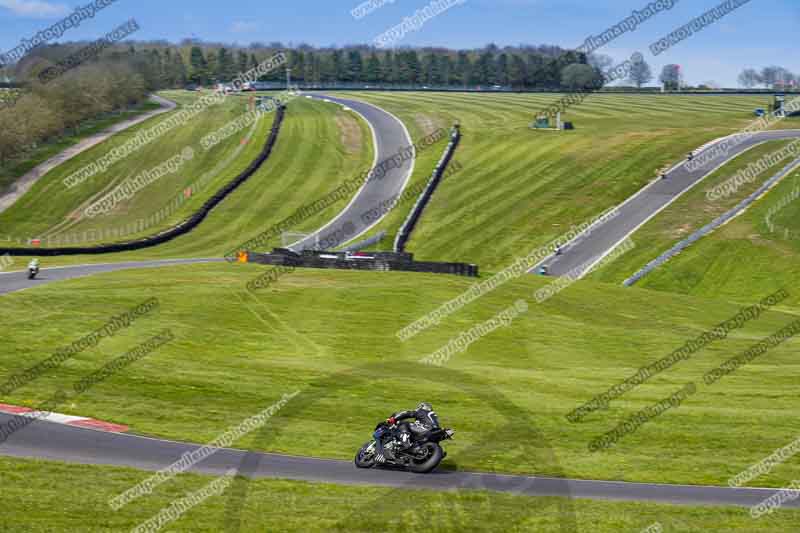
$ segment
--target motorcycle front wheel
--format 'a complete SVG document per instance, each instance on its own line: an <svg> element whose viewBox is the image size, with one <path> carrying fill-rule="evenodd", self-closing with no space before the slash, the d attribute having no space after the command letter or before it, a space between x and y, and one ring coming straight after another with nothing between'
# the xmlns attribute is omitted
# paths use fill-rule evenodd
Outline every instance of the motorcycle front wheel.
<svg viewBox="0 0 800 533"><path fill-rule="evenodd" d="M370 441L363 445L356 455L354 461L357 468L372 468L375 464L374 441Z"/></svg>
<svg viewBox="0 0 800 533"><path fill-rule="evenodd" d="M420 446L421 454L420 459L414 458L408 466L408 470L415 473L427 473L435 469L443 459L444 453L441 447L436 443L429 442Z"/></svg>

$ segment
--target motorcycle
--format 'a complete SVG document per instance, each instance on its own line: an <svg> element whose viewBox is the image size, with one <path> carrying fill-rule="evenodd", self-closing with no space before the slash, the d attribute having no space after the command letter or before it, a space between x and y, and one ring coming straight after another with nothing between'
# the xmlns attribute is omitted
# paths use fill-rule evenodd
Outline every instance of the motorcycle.
<svg viewBox="0 0 800 533"><path fill-rule="evenodd" d="M39 272L39 267L37 266L30 266L28 270L28 279L30 280L34 279Z"/></svg>
<svg viewBox="0 0 800 533"><path fill-rule="evenodd" d="M382 439L385 465L392 465L401 467L415 473L428 473L435 469L446 456L446 452L442 449L440 442L453 438L455 431L451 429L441 428L436 428L420 433L410 432L411 442L405 448L396 433L397 424L391 425L387 422L382 422L377 425L373 434L373 439L362 446L355 456L355 465L359 468L372 468L378 464L375 458L377 440Z"/></svg>

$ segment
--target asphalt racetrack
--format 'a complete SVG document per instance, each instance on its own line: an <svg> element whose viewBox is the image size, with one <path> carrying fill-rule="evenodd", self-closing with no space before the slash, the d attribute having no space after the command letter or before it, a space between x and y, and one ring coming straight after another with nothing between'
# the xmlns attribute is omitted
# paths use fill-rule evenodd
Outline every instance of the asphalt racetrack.
<svg viewBox="0 0 800 533"><path fill-rule="evenodd" d="M774 130L755 133L746 140L725 153L720 153L701 168L692 171L688 169L686 160L666 173L667 178L654 181L616 208L616 214L591 227L569 243L562 246L561 254L557 256L553 255L533 267L529 272L537 272L542 265L546 266L548 275L555 276L563 276L568 274L575 279L579 279L640 227L701 181L719 167L752 147L767 141L800 138L800 130ZM706 150L714 150L715 145L709 145L705 150L694 154L698 161Z"/></svg>
<svg viewBox="0 0 800 533"><path fill-rule="evenodd" d="M351 462L270 454L258 454L258 465L253 472L253 477L270 477L323 482L444 490L467 488L545 496L663 502L667 503L750 506L760 503L777 489L759 489L615 482L611 481L546 478L437 470L431 474L421 475L386 469L359 470ZM197 445L124 434L103 432L44 421L37 421L11 435L0 447L0 455L38 458L89 464L126 466L147 470L164 468L180 458L183 453L198 449ZM759 133L701 169L690 171L684 162L672 169L666 179L653 182L618 207L619 214L579 236L565 247L562 254L546 259L551 275L562 275L578 269L587 270L643 224L722 164L754 145L765 141L800 137L800 131L771 131ZM297 250L312 246L344 227L348 227L348 240L360 235L376 223L362 220L362 214L403 191L413 170L413 158L389 170L382 179L370 181L360 189L348 206L331 223L291 246ZM0 273L0 295L62 280L132 268L148 268L216 261L223 259L178 259L170 260L44 268L36 280L28 280L25 271ZM412 143L404 126L392 115L370 104L324 96L328 100L352 108L366 119L374 132L376 162L392 156ZM193 467L192 471L220 475L230 468L237 468L247 451L223 449ZM0 413L0 424L6 424L13 416ZM783 504L788 507L800 507L800 501L794 500ZM354 454L359 443L354 443Z"/></svg>
<svg viewBox="0 0 800 533"><path fill-rule="evenodd" d="M21 271L0 272L0 295L34 287L49 283L101 273L130 269L163 267L177 265L225 261L221 258L211 258L207 259L182 259L142 261L71 266L48 268L42 263L42 268L34 280L29 280L27 276L27 270Z"/></svg>
<svg viewBox="0 0 800 533"><path fill-rule="evenodd" d="M251 471L254 478L266 477L356 485L372 485L402 488L439 490L474 489L516 493L534 496L560 496L574 498L647 501L682 504L754 506L775 493L776 489L760 489L658 484L548 478L449 471L440 468L429 474L416 474L390 469L357 469L352 462L271 454L256 454L257 466ZM86 464L126 466L151 471L162 469L180 459L181 455L199 449L197 445L118 433L110 433L44 421L36 421L9 436L8 440L0 445L0 454L8 456L38 458ZM247 452L233 449L221 449L191 468L191 472L222 475L229 469L238 469ZM14 416L0 413L0 425L5 426ZM794 499L783 506L800 508L800 501ZM353 455L360 444L355 443ZM251 454L248 463L254 462Z"/></svg>
<svg viewBox="0 0 800 533"><path fill-rule="evenodd" d="M342 212L322 228L289 246L293 250L334 248L363 234L380 221L393 203L394 199L398 198L406 186L413 172L415 156L396 165L386 165L386 171L377 174L365 183ZM390 159L411 147L414 143L402 122L391 114L373 105L353 100L332 97L320 94L310 94L313 98L326 100L349 108L359 114L369 125L373 134L374 151L376 155L372 167ZM379 218L362 216L377 208L383 212Z"/></svg>

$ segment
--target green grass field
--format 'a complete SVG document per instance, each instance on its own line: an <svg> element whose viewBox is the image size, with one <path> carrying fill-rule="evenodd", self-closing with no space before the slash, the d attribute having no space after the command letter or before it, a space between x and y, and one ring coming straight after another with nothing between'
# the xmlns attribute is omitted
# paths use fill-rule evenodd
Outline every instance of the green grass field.
<svg viewBox="0 0 800 533"><path fill-rule="evenodd" d="M715 386L704 388L682 406L647 424L606 451L588 454L587 443L635 412L672 394L675 390L797 318L798 308L779 307L613 402L609 410L595 412L580 423L566 423L565 414L643 366L661 358L709 328L734 316L739 307L725 302L587 282L569 288L476 343L439 369L415 363L479 321L487 320L519 298L530 300L545 280L526 276L483 297L433 328L402 344L394 335L397 330L470 286L470 279L434 275L306 270L290 274L254 296L243 291L245 283L265 270L259 266L224 264L123 272L60 283L3 297L0 319L7 329L0 373L7 377L44 359L56 349L98 328L109 318L154 295L161 299L161 310L2 399L11 404L35 405L165 328L171 328L177 340L65 404L63 411L131 425L136 432L205 443L228 426L265 408L286 393L301 390L301 395L284 409L285 425L266 442L244 442L239 445L280 452L349 459L378 419L426 399L436 405L444 423L459 430L449 466L466 469L623 480L726 484L726 479L797 437L798 426L786 413L796 409L797 340L789 341ZM798 477L797 463L789 461L755 483L774 487ZM481 445L494 435L505 445L486 451ZM741 440L758 420L758 438ZM533 422L513 423L523 413ZM525 454L509 443L531 448ZM548 459L552 449L559 462Z"/></svg>
<svg viewBox="0 0 800 533"><path fill-rule="evenodd" d="M664 530L697 533L712 531L734 531L752 533L793 530L800 515L797 510L782 510L754 522L747 514L747 509L732 507L693 507L622 502L536 498L474 491L440 493L428 491L347 486L263 479L247 481L239 479L222 495L209 498L167 526L168 530L217 532L231 525L226 505L230 504L241 513L241 532L404 531L421 528L442 532L475 531L531 531L550 533L615 533L619 531L637 532L655 523L660 523ZM0 502L6 504L3 518L5 531L12 533L33 533L55 531L95 532L131 530L187 494L200 490L215 478L207 476L184 474L158 488L154 493L115 512L108 507L108 500L146 478L150 474L131 469L59 464L52 462L0 458L5 483ZM244 501L235 491L245 489L248 497Z"/></svg>
<svg viewBox="0 0 800 533"><path fill-rule="evenodd" d="M169 114L162 115L116 135L58 167L41 179L22 199L0 216L4 226L13 227L19 237L51 237L57 245L63 244L121 240L118 235L98 236L87 235L83 232L105 228L120 230L125 226L152 215L198 178L202 170L210 169L214 161L222 158L239 145L239 138L233 138L205 153L199 144L201 137L221 127L234 118L244 113L246 105L245 99L229 99L225 103L212 106L184 126L175 128L82 183L69 189L63 182L64 178L93 163L140 132L168 119ZM195 158L182 165L178 171L155 181L130 199L117 206L111 213L94 218L83 217L84 209L126 179L153 168L187 148L194 148ZM229 178L245 167L258 151L258 142L251 144L241 158L230 162L223 171ZM175 91L163 94L181 104L191 103L197 96ZM270 123L269 116L260 122L262 138ZM224 183L222 176L214 176L211 183ZM211 194L205 190L205 198Z"/></svg>
<svg viewBox="0 0 800 533"><path fill-rule="evenodd" d="M741 215L709 236L696 243L680 255L639 282L642 287L747 302L763 293L783 287L798 286L800 271L796 266L800 260L798 202L791 202L775 216L776 230L772 232L764 220L770 209L800 184L800 171L795 171ZM762 157L786 146L789 141L775 141L762 144L722 167L630 236L636 247L590 277L607 282L620 283L650 261L682 239L732 208L785 166L789 160L778 163L762 174L752 183L745 183L738 191L727 198L714 201L707 200L705 192L734 176L740 170ZM800 294L793 294L788 301L798 304Z"/></svg>
<svg viewBox="0 0 800 533"><path fill-rule="evenodd" d="M421 259L475 262L485 271L498 271L520 255L557 237L571 227L624 200L656 176L658 170L681 159L689 149L740 128L751 120L753 107L764 106L763 97L637 96L594 95L568 113L578 130L562 133L529 130L530 118L556 95L498 95L403 93L399 94L343 93L381 106L403 119L415 141L439 127L447 128L459 120L465 136L455 158L464 168L441 185L408 246ZM293 102L273 157L238 196L244 202L227 201L204 223L201 231L155 250L113 256L113 260L135 257L173 257L216 255L230 250L229 234L237 234L239 243L253 237L306 202L319 198L339 181L366 169L371 161L368 130L362 123L359 153L347 154L337 107L298 98ZM416 184L427 180L444 147L444 140L420 154L411 183ZM414 202L406 202L387 216L371 233L384 230L389 233L380 247L389 248L396 232ZM137 217L160 209L169 198L139 193L143 204ZM211 187L183 206L169 223L187 216L215 187ZM309 231L332 217L343 205L338 205L294 230ZM162 159L182 148L181 139L166 139L159 148ZM29 212L19 212L19 219L4 219L25 230L31 222ZM174 183L162 178L171 195L180 194L187 182ZM55 263L108 261L105 256L98 258L62 258ZM231 174L250 159L246 149L231 167ZM75 208L75 201L59 201L64 213ZM294 194L299 184L301 179L306 196ZM789 118L782 125L789 128L798 121ZM206 133L192 130L193 140ZM258 224L250 218L257 212Z"/></svg>
<svg viewBox="0 0 800 533"><path fill-rule="evenodd" d="M444 424L458 430L442 468L614 480L726 485L728 479L798 437L796 386L798 339L789 340L710 388L702 384L703 374L800 317L797 264L800 200L789 203L774 216L775 232L763 221L768 211L792 193L800 178L795 172L748 211L629 290L618 283L693 229L706 223L759 185L747 185L731 198L708 207L704 191L781 143L767 143L731 162L634 234L635 249L597 273L538 305L532 295L549 280L525 275L469 305L405 343L394 333L470 287L475 280L441 275L300 270L253 294L245 290L246 283L266 270L256 265L220 264L120 272L64 282L3 296L0 312L5 350L0 351L0 376L6 378L33 365L151 296L159 297L161 309L0 400L33 407L167 327L177 339L62 405L57 411L127 424L137 433L203 443L296 390L301 392L273 419L265 438L247 436L236 447L349 460L379 419L424 400L433 402ZM528 130L532 115L558 96L403 93L351 93L399 115L415 139L460 120L464 137L455 157L464 168L441 185L407 248L420 259L475 262L486 276L580 223L624 200L693 148L743 127L766 97L593 96L567 114L578 130L561 133ZM291 102L279 141L267 163L190 234L162 246L133 253L46 259L45 266L167 257L218 257L367 169L373 158L368 127L352 113L301 97ZM188 475L139 506L111 515L103 499L147 475L130 470L0 459L5 484L0 501L16 502L9 521L20 531L76 530L89 521L97 530L130 528L209 479ZM245 515L250 530L374 530L399 519L395 514L360 512L384 494L405 509L421 499L420 493L278 481L256 481ZM33 235L53 227L64 233L93 229L86 220L69 222L68 214L110 184L149 167L243 112L243 98L197 118L199 124L144 150L84 187L53 197L63 177L123 140L104 143L44 178L18 205L0 216L1 227ZM798 514L785 511L754 523L743 509L682 507L583 501L574 503L581 531L639 531L657 521L668 531L784 531L792 529ZM201 174L208 185L179 206L160 228L182 219L252 160L265 138L273 117L266 116L243 145L241 134L191 162L191 173L163 179L101 224L125 224L158 210ZM500 495L434 496L438 530L473 530L471 517L496 527L499 515L520 524L517 530L558 531L565 502ZM571 410L764 297L782 287L791 295L784 303L575 424L564 419ZM530 303L529 312L470 346L439 369L418 364L418 360L522 298ZM669 396L688 382L698 382L698 393L603 451L590 454L587 444L643 408ZM216 497L177 524L193 530L219 530L225 500ZM800 477L797 460L789 460L750 484L779 488ZM411 184L427 180L444 147L443 141L420 154ZM390 234L378 248L388 249L412 202L399 207L372 230ZM346 205L344 200L305 221L296 231L313 231ZM87 497L64 488L78 476L86 476ZM83 507L90 521L69 511ZM195 96L174 94L183 104ZM798 127L794 118L781 127Z"/></svg>
<svg viewBox="0 0 800 533"><path fill-rule="evenodd" d="M696 243L664 267L655 271L641 282L644 287L660 290L686 293L704 297L714 297L732 300L745 300L774 286L798 287L800 282L800 202L795 194L800 183L800 172L796 171L786 178L747 211L709 236ZM765 220L772 207L780 207L783 202L790 202L774 216L775 227L772 231ZM796 292L792 290L795 305L800 299Z"/></svg>
<svg viewBox="0 0 800 533"><path fill-rule="evenodd" d="M161 246L136 252L95 256L67 256L47 259L47 265L78 264L148 258L179 257L219 257L244 241L266 230L272 225L291 215L302 206L332 191L344 181L367 169L372 160L372 149L368 126L353 114L321 102L298 98L292 101L272 155L254 175L211 213L199 227L189 234ZM229 165L214 173L201 193L194 195L158 226L114 240L123 240L154 233L185 218L216 190L246 167L261 148L274 116L270 114L261 119L251 139L239 153L235 151L245 133L233 136L229 141L227 155L219 145L208 153L216 155L197 170L206 174L215 169L214 158L218 156L231 161ZM151 186L160 185L169 190L162 195L149 191L149 186L133 199L143 203L123 216L96 217L95 221L117 227L118 222L126 224L155 212L176 196L181 196L184 189L198 175L181 173L163 178ZM25 205L39 205L48 199L43 192L26 195L23 203L3 215L13 227L28 227L25 222L17 224L15 216L35 224L30 211L22 210ZM311 231L320 227L342 209L348 200L343 199L304 221L295 231ZM178 150L182 141L166 140L147 147L161 152L164 158ZM245 99L226 104L226 116L236 117ZM195 145L208 130L186 126L184 134L191 134ZM55 171L45 178L51 187L64 187ZM117 165L146 166L136 154ZM73 235L83 227L81 223L62 231ZM78 156L83 165L97 154ZM214 117L213 125L218 127L227 121ZM278 239L266 244L265 248L282 244ZM196 156L192 163L203 158ZM203 119L208 112L195 119Z"/></svg>
<svg viewBox="0 0 800 533"><path fill-rule="evenodd" d="M80 127L78 132L70 132L59 138L33 148L17 160L0 168L0 192L2 192L17 179L39 164L67 149L86 137L99 133L111 126L130 119L152 110L157 109L161 106L153 102L147 101L127 110L111 113L105 116L85 121ZM0 95L7 90L0 90Z"/></svg>
<svg viewBox="0 0 800 533"><path fill-rule="evenodd" d="M154 121L148 121L83 154L50 173L27 195L0 217L0 221L24 235L38 235L48 230L57 244L64 238L67 245L77 242L113 242L153 234L186 218L225 183L242 171L260 152L275 114L264 115L251 132L245 130L205 153L199 146L200 138L244 114L247 99L232 97L227 101L201 114L192 121L116 164L83 185L67 190L62 182L63 178L99 157L143 128L152 127ZM292 103L272 156L252 177L211 214L197 230L164 246L131 254L117 254L110 260L120 260L132 257L151 257L220 256L249 236L257 234L291 214L306 202L335 189L340 183L368 167L373 155L367 126L352 115L326 104L297 97ZM174 174L163 177L136 194L132 200L121 204L107 215L70 221L69 216L78 205L86 207L90 198L96 199L98 190L108 191L111 184L150 168L181 151L186 145L195 147L195 157ZM205 186L157 224L138 232L137 221L147 218L183 195L185 189L199 181ZM336 214L345 204L343 200L306 221L297 231L307 231L317 228ZM112 256L97 256L89 258L73 257L47 261L51 264L61 264L108 261ZM106 230L128 228L126 235L99 235ZM188 97L178 93L164 93L184 103ZM341 133L340 126L348 129L348 137ZM58 201L51 200L57 192Z"/></svg>
<svg viewBox="0 0 800 533"><path fill-rule="evenodd" d="M567 231L572 224L579 224L623 201L657 176L658 171L683 159L687 152L713 139L735 132L753 120L752 109L765 106L765 97L742 97L594 95L568 111L563 119L573 121L577 130L570 132L535 131L527 127L537 112L559 97L555 95L500 95L409 93L351 93L356 97L380 106L396 114L408 125L413 137L418 137L424 125L461 123L464 136L455 158L465 167L438 189L407 247L419 257L431 260L455 260L479 264L483 270L496 271L513 262L513 258L551 241ZM432 168L423 165L415 171L414 180L426 180ZM797 119L786 119L780 127L797 127ZM404 217L396 216L388 228L396 230Z"/></svg>

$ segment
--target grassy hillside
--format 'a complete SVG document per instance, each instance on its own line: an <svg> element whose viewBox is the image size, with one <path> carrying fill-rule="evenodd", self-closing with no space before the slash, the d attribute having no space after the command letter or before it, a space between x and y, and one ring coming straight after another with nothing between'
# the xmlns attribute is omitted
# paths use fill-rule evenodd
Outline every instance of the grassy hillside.
<svg viewBox="0 0 800 533"><path fill-rule="evenodd" d="M630 290L619 286L620 279L737 199L703 206L705 190L780 143L769 143L728 165L634 235L637 247L609 267L537 305L533 294L551 280L523 275L403 343L396 332L469 288L476 280L428 274L299 270L252 294L244 286L266 270L258 265L216 264L121 272L68 281L2 296L3 350L0 350L0 385L148 298L158 297L160 308L3 397L0 402L35 407L61 389L71 394L56 410L131 425L132 432L203 443L276 402L283 394L299 391L259 435L245 436L235 447L350 460L378 419L424 400L433 402L444 424L458 430L442 468L600 479L719 485L798 437L796 382L800 341L794 337L712 386L703 385L702 375L800 317L798 250L800 199L786 204L767 225L764 217L800 184L797 172L747 212ZM527 123L555 95L368 94L351 95L380 105L403 119L415 139L460 119L465 138L455 157L465 168L442 184L408 248L420 258L477 262L484 272L500 269L524 253L627 198L690 149L744 126L765 97L593 96L567 114L578 130L560 133L528 130ZM579 531L640 531L656 521L667 531L789 531L798 511L783 511L755 522L740 508L699 508L479 494L457 495L262 480L251 483L244 530L370 530L399 527L397 509L429 503L438 531L480 530L511 523L520 530L563 531L563 518L574 509ZM46 265L168 257L219 256L334 189L372 162L369 129L355 116L329 104L299 98L291 103L283 130L269 162L189 235L151 250L106 256L47 259ZM118 513L109 513L107 500L148 475L133 470L0 458L4 483L0 496L12 531L130 529L211 478L185 475ZM87 221L70 221L67 215L104 187L150 166L241 113L241 101L197 119L202 126L151 147L153 159L138 154L82 192L55 195L67 168L46 177L14 210L0 216L0 226L29 233L55 228L55 233L92 229ZM103 222L128 224L159 209L185 189L189 177L208 175L207 186L182 204L163 225L183 218L254 157L272 120L268 115L253 131L232 137L205 158L194 158L191 176L177 173ZM781 287L791 294L783 303L578 422L567 422L570 411L717 325ZM528 311L455 355L440 369L418 361L521 299L528 302ZM589 442L693 381L698 393L600 452L589 452ZM176 339L77 395L72 385L167 328ZM175 528L216 531L225 520L225 498L216 497L190 512ZM798 462L789 459L750 484L781 488L800 476ZM444 142L421 154L411 183L427 180ZM294 229L309 232L333 217L346 203L344 199ZM396 231L410 204L399 207L376 230ZM407 512L405 526L428 525ZM376 497L393 509L376 511ZM88 161L112 147L101 145Z"/></svg>
<svg viewBox="0 0 800 533"><path fill-rule="evenodd" d="M371 138L368 127L353 114L332 105L301 98L291 101L278 141L269 159L249 180L213 211L203 224L188 235L161 246L137 252L98 256L78 256L47 259L47 265L118 261L136 258L186 257L208 257L219 256L292 214L303 205L312 202L338 187L344 180L352 178L367 169L372 160ZM207 160L198 155L190 163L204 159L204 163L191 172L180 172L156 182L171 190L155 196L147 187L135 197L134 202L143 202L138 208L119 216L99 217L61 231L71 234L88 224L107 224L111 226L151 214L181 195L186 184L203 177L206 186L161 223L161 228L184 219L224 183L244 169L260 150L273 119L271 113L260 121L248 141L244 145L245 132L230 138L226 151L220 146L210 151ZM294 231L309 231L320 227L346 205L346 198L307 219ZM15 228L33 225L36 219L16 205L13 216L22 218L22 222L9 221ZM183 141L166 139L153 149L178 151ZM146 166L145 158L136 154L119 164ZM213 126L207 124L200 128L187 128L197 141ZM226 111L226 116L237 117L244 100L240 99ZM158 232L157 226L127 235L125 239ZM23 204L46 201L44 196L28 194ZM216 124L226 122L215 116L206 118ZM264 247L282 244L279 238ZM57 177L48 175L47 180L55 187L52 182Z"/></svg>
<svg viewBox="0 0 800 533"><path fill-rule="evenodd" d="M239 138L229 139L206 153L200 146L200 139L245 112L246 99L230 98L225 103L212 106L184 125L175 128L83 182L71 188L63 184L65 178L95 162L142 131L150 129L177 112L162 115L116 135L48 173L22 198L0 216L0 224L12 228L19 237L63 237L56 242L77 240L86 241L114 240L114 236L83 238L83 231L105 228L119 229L136 221L150 216L193 182L198 174L239 145ZM128 178L132 178L161 164L168 159L181 154L188 146L194 150L194 158L184 163L178 171L155 181L107 214L92 219L82 215L85 208ZM164 94L184 105L192 103L198 98L194 93L168 92ZM238 161L240 169L259 151L256 142L247 154ZM260 140L269 125L269 120L263 120ZM76 234L81 236L75 238L62 239Z"/></svg>
<svg viewBox="0 0 800 533"><path fill-rule="evenodd" d="M796 171L769 192L747 211L709 236L696 243L666 265L656 270L640 282L642 287L703 296L727 298L736 301L746 300L770 288L779 286L795 288L800 286L800 201L797 197L800 184L800 171ZM766 219L774 207L778 212L769 219L775 224L771 228ZM800 301L797 291L789 289L793 293L792 302Z"/></svg>
<svg viewBox="0 0 800 533"><path fill-rule="evenodd" d="M58 138L42 144L26 152L24 156L18 160L0 167L0 193L4 191L19 178L36 166L90 136L101 132L116 124L129 120L160 107L159 105L148 100L138 105L126 110L110 113L104 116L82 122L77 132L70 132ZM5 90L0 89L0 99Z"/></svg>
<svg viewBox="0 0 800 533"><path fill-rule="evenodd" d="M66 403L62 411L127 424L138 432L200 442L210 440L227 427L273 404L282 394L300 390L301 394L281 410L281 421L265 442L246 438L236 445L283 452L349 459L378 419L427 399L435 405L444 423L459 430L459 439L449 447L448 467L607 479L724 484L728 478L796 438L800 427L787 413L797 409L796 384L798 341L791 339L712 387L702 385L702 374L796 319L798 308L778 307L654 378L579 423L567 423L565 415L584 402L736 314L738 306L722 302L586 282L569 288L539 306L532 295L546 280L528 275L495 291L403 344L395 335L400 328L470 287L468 279L434 275L305 270L286 275L275 284L252 295L244 290L246 282L265 271L259 266L225 264L125 272L91 277L7 295L0 310L6 348L0 355L0 376L9 377L104 324L110 318L155 295L162 301L159 310L0 400L12 404L36 405L60 388L69 390L73 383L167 327L176 340ZM530 301L530 311L456 355L441 369L416 363L469 328L494 316L520 298ZM602 452L588 453L588 443L639 410L667 397L689 381L699 382L697 394ZM757 486L778 486L800 476L796 462L787 462L756 481Z"/></svg>
<svg viewBox="0 0 800 533"><path fill-rule="evenodd" d="M415 141L440 127L447 128L460 120L465 136L455 158L464 168L441 185L411 241L408 249L424 259L477 262L485 272L499 270L520 255L561 235L571 227L624 200L652 179L661 168L682 158L689 149L748 124L754 107L764 106L763 97L737 97L594 95L568 112L565 119L574 121L577 130L563 133L529 130L528 121L555 95L497 95L409 93L344 93L382 106L403 120ZM274 156L234 199L224 202L196 233L155 250L95 258L60 258L52 264L117 260L133 257L205 256L222 254L232 245L251 238L303 205L319 198L343 180L366 168L372 160L368 129L363 123L353 126L352 115L327 104L298 99L293 102ZM152 213L183 192L186 182L163 178L163 187L172 187L169 198L140 193L141 209L119 215L125 224L136 213ZM427 180L444 147L444 140L420 154L411 184L419 184ZM413 202L396 207L370 234L386 229L390 235L379 247L387 249ZM264 120L252 141L217 178L221 182L245 165L269 124ZM335 215L345 202L341 202L294 230L311 231ZM211 185L183 205L168 223L182 218L216 188ZM33 223L27 210L11 227L24 229ZM115 218L99 217L92 223L113 224ZM234 150L239 137L219 150ZM209 113L208 121L220 121L219 113ZM208 129L192 133L199 139ZM788 120L781 125L790 127L795 123ZM210 172L207 161L202 172Z"/></svg>
<svg viewBox="0 0 800 533"><path fill-rule="evenodd" d="M658 170L682 159L689 150L741 128L753 119L752 108L765 106L766 97L645 96L637 95L594 95L565 113L564 120L573 121L577 130L570 132L535 131L527 128L534 116L558 95L507 95L404 93L354 93L350 96L374 103L400 116L416 137L425 124L449 125L460 120L464 137L455 158L465 167L439 188L407 248L424 259L465 261L479 264L483 269L495 271L509 264L516 257L565 233L572 224L578 224L624 200L658 175ZM434 161L415 170L414 180L428 179ZM396 230L410 206L392 218L388 228ZM800 121L786 120L781 126L791 127Z"/></svg>
<svg viewBox="0 0 800 533"><path fill-rule="evenodd" d="M410 528L422 528L439 532L512 530L548 533L615 533L621 531L640 531L657 522L666 531L693 533L716 531L758 533L791 531L800 516L800 511L784 509L754 522L744 509L735 507L691 507L660 504L538 498L472 491L462 493L331 485L327 484L261 479L247 482L247 500L234 506L242 512L241 532L270 531L299 532L345 531L349 532L406 531ZM131 469L74 465L51 462L0 458L0 468L4 473L4 485L0 501L9 504L4 513L4 531L11 533L35 533L56 530L90 532L131 530L187 494L200 490L215 479L209 476L182 475L156 489L154 493L115 512L109 510L107 501L151 475ZM231 526L227 504L238 501L235 491L242 486L232 485L224 495L209 498L167 526L170 530L215 532ZM75 490L75 479L81 479L81 491Z"/></svg>
<svg viewBox="0 0 800 533"><path fill-rule="evenodd" d="M798 222L793 201L775 216L776 231L771 232L764 219L770 208L796 188L800 179L799 171L786 177L782 183L763 197L746 213L691 247L680 256L639 282L644 287L747 301L764 292L786 286L795 286L800 270L794 267L800 261L798 241ZM637 247L590 277L602 281L620 283L650 261L695 231L735 206L786 165L791 159L784 160L758 176L753 183L746 183L729 197L712 201L707 199L706 192L733 177L740 170L787 145L791 141L772 141L757 146L719 169L630 236ZM800 295L794 293L789 301L800 302ZM690 269L678 267L691 263ZM701 284L706 290L698 289Z"/></svg>
<svg viewBox="0 0 800 533"><path fill-rule="evenodd" d="M403 93L396 94L401 100L390 105L383 105L387 102L372 99L374 93L345 93L340 96L362 100L375 104L393 113L404 123L414 143L419 143L442 129L445 135L436 135L440 140L417 151L413 173L404 191L421 191L429 179L436 165L442 156L448 143L454 120L441 114L441 110L432 106L424 112L401 112L401 107L397 105L404 97ZM379 243L369 248L375 250L388 250L392 249L396 235L417 200L418 195L402 196L400 202L377 224L369 231L355 240L359 241L374 236L381 232L386 232L385 238ZM456 179L457 174L444 176L446 180ZM460 156L458 152L454 160L460 162Z"/></svg>

